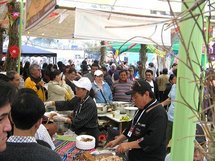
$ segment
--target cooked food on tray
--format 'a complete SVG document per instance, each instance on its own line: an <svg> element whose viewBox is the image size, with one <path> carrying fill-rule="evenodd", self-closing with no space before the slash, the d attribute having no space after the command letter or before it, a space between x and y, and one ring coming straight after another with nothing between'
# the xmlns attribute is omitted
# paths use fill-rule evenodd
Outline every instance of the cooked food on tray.
<svg viewBox="0 0 215 161"><path fill-rule="evenodd" d="M84 152L81 157L83 159L86 161L123 161L123 158L120 157L116 155L110 154L112 153L106 154L99 154L94 156L91 154L89 153L91 152Z"/></svg>
<svg viewBox="0 0 215 161"><path fill-rule="evenodd" d="M106 157L102 156L96 157L96 160L94 161L123 161L123 159L121 157L113 155L114 156L108 156Z"/></svg>

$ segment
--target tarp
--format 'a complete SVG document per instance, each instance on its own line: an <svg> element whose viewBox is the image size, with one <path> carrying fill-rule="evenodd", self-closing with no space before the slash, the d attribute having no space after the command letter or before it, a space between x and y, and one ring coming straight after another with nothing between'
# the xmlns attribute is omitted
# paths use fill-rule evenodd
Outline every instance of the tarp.
<svg viewBox="0 0 215 161"><path fill-rule="evenodd" d="M163 45L161 38L163 38L164 45L170 46L170 31L163 26L166 21L170 21L170 17L166 16L151 16L147 15L133 14L122 12L111 12L107 10L83 9L76 8L75 6L70 6L68 7L59 5L58 2L62 1L57 1L57 5L55 10L38 23L31 28L26 29L24 35L32 36L37 37L41 37L63 39L70 39L74 38L81 39L100 40L124 42L132 38L133 38L130 42L134 43L149 44L156 44Z"/></svg>
<svg viewBox="0 0 215 161"><path fill-rule="evenodd" d="M110 19L108 19L110 13L106 12L92 10L76 9L75 26L74 38L92 39L97 40L102 40L115 41L124 42L130 39L132 39L128 42L143 44L156 44L169 46L171 45L170 30L165 28L163 21L168 21L168 19L161 18L143 17L139 17L130 15L126 15L116 14L112 13Z"/></svg>

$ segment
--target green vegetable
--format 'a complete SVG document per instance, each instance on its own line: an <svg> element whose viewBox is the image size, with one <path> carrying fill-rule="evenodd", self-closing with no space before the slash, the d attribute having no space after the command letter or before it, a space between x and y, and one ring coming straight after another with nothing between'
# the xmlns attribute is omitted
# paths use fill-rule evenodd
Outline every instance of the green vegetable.
<svg viewBox="0 0 215 161"><path fill-rule="evenodd" d="M126 115L127 116L122 116L120 119L120 121L129 121L130 119L130 117Z"/></svg>

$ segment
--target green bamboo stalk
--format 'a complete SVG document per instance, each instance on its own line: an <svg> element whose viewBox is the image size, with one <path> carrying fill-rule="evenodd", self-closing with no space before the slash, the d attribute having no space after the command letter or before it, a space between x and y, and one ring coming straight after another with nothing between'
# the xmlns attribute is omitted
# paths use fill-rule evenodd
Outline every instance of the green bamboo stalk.
<svg viewBox="0 0 215 161"><path fill-rule="evenodd" d="M23 8L24 4L23 6L23 0L20 0L20 16L19 31L19 47L20 51L19 56L17 61L18 65L17 72L20 73L20 61L21 55L22 49L21 51L22 47L22 38L23 24L24 15L23 17L24 13L23 15L24 12L23 11L24 6Z"/></svg>
<svg viewBox="0 0 215 161"><path fill-rule="evenodd" d="M174 117L173 131L171 149L171 161L193 161L194 145L194 139L196 127L196 123L197 117L192 117L194 114L190 108L191 107L197 110L198 100L198 90L195 89L197 84L194 78L195 76L192 74L200 75L200 66L195 62L201 62L202 46L203 41L202 36L202 31L197 27L196 23L198 22L201 28L203 26L202 21L202 16L196 17L196 21L192 18L182 22L180 25L180 33L181 35L179 53L179 59L177 75L177 87L175 108ZM191 7L195 1L184 0L188 7ZM195 10L192 10L192 13L195 14L200 13L198 6ZM186 11L186 6L184 3L182 6L182 11ZM189 13L187 16L191 16ZM189 104L189 108L186 104Z"/></svg>

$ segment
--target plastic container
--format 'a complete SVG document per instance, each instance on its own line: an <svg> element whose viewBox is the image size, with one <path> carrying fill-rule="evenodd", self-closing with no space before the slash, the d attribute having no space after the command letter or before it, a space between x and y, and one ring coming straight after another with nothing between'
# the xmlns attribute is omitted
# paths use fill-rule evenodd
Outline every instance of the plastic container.
<svg viewBox="0 0 215 161"><path fill-rule="evenodd" d="M130 102L114 101L113 103L116 107L116 110L120 110L121 115L122 114L125 114L126 113L125 108L126 107L132 106Z"/></svg>
<svg viewBox="0 0 215 161"><path fill-rule="evenodd" d="M105 104L100 103L96 103L97 109L97 113L100 114L107 113L107 105Z"/></svg>
<svg viewBox="0 0 215 161"><path fill-rule="evenodd" d="M124 108L125 110L127 115L132 119L134 115L138 109L137 107L126 107Z"/></svg>
<svg viewBox="0 0 215 161"><path fill-rule="evenodd" d="M93 136L89 135L80 135L76 137L76 147L79 149L85 150L89 150L95 148L95 138Z"/></svg>

